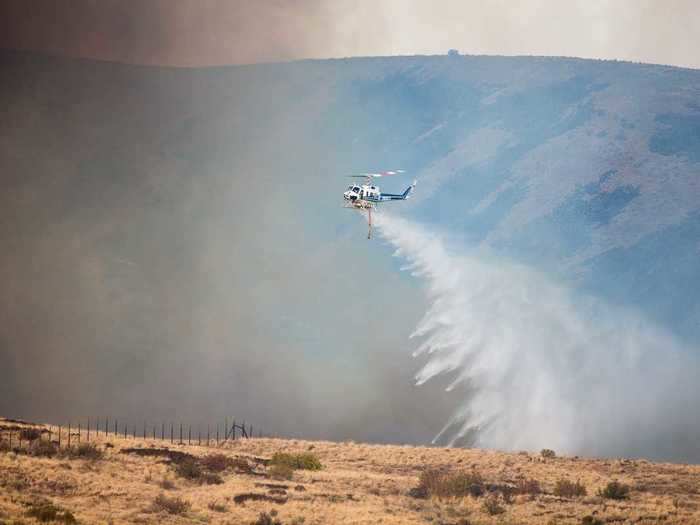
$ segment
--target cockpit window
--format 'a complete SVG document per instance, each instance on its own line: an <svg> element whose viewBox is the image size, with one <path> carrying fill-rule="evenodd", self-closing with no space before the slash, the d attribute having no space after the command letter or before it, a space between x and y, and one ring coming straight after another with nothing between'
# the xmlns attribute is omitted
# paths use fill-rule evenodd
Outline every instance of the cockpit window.
<svg viewBox="0 0 700 525"><path fill-rule="evenodd" d="M347 189L347 191L353 191L354 189L352 185L350 185Z"/></svg>
<svg viewBox="0 0 700 525"><path fill-rule="evenodd" d="M358 192L359 192L360 188L356 186L352 188L353 191Z"/></svg>

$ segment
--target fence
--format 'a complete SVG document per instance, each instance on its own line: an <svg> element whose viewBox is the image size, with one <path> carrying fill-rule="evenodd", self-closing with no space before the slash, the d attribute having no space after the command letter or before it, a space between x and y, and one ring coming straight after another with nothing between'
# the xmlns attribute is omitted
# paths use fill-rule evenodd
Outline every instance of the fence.
<svg viewBox="0 0 700 525"><path fill-rule="evenodd" d="M220 446L236 439L250 439L255 437L253 424L237 423L234 418L229 426L228 418L214 425L206 424L206 434L202 433L201 427L197 425L195 429L196 434L193 438L192 424L184 425L180 422L162 422L155 424L144 421L139 425L127 422L120 423L118 419L106 417L104 419L88 418L75 422L70 420L66 426L37 424L21 420L0 419L0 442L7 441L11 449L15 443L21 449L23 442L27 444L38 439L45 439L59 446L70 446L86 442L94 441L99 438L142 439L158 439L179 445ZM257 438L264 437L262 432L259 428Z"/></svg>

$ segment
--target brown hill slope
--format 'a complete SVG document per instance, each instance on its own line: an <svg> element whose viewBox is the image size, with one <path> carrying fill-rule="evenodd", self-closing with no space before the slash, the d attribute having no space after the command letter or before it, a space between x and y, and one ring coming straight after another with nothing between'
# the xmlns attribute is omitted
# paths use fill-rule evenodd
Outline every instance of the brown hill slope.
<svg viewBox="0 0 700 525"><path fill-rule="evenodd" d="M56 520L66 523L166 523L294 524L375 523L491 524L700 523L700 466L653 463L645 460L614 460L548 457L533 453L506 453L484 450L374 445L261 438L236 440L225 444L189 445L162 440L91 432L89 444L85 430L71 434L71 447L67 448L67 429L62 430L61 448L56 447L57 430L8 420L0 420L0 523L15 524ZM601 493L613 480L629 488L629 493L608 491L607 497ZM277 453L302 454L296 457L274 457ZM314 471L314 459L321 461L322 468ZM288 467L295 461L306 470Z"/></svg>

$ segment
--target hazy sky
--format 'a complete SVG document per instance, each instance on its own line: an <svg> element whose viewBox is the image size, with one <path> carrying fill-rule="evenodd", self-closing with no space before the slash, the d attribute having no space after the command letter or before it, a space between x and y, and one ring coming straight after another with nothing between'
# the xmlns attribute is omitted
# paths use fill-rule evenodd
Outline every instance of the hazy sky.
<svg viewBox="0 0 700 525"><path fill-rule="evenodd" d="M3 0L0 4L0 47L47 50L56 53L134 63L194 66L365 55L442 54L452 47L469 54L545 55L616 59L700 68L700 55L696 54L700 31L700 3L693 0L485 0L394 0L320 1L154 0L129 1L113 0Z"/></svg>

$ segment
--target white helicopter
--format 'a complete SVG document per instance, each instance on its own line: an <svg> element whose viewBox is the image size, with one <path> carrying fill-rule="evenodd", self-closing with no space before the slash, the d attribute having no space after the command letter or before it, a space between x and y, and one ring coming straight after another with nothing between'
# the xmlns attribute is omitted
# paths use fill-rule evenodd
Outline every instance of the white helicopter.
<svg viewBox="0 0 700 525"><path fill-rule="evenodd" d="M408 199L416 184L416 180L401 194L382 193L377 185L372 184L372 179L401 174L404 170L395 170L376 173L366 173L358 175L352 175L349 177L365 179L363 184L351 184L343 194L345 203L344 207L361 210L366 210L368 214L368 239L371 239L372 225L372 209L382 202Z"/></svg>

